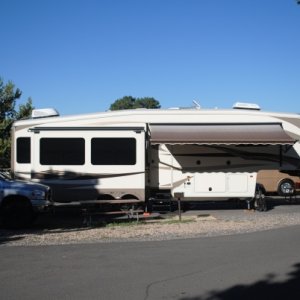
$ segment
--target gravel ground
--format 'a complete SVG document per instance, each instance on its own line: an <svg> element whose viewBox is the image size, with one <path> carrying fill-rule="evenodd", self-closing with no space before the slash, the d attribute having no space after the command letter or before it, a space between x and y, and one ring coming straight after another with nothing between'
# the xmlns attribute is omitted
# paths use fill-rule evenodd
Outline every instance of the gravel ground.
<svg viewBox="0 0 300 300"><path fill-rule="evenodd" d="M94 217L92 226L84 226L83 221L83 217L77 212L59 212L54 215L44 215L39 218L33 228L25 230L10 230L0 229L0 246L41 245L51 245L85 243L124 241L138 241L159 240L176 239L238 234L271 229L295 225L300 225L300 204L288 204L284 201L273 203L268 211L263 213L230 206L218 207L207 206L195 207L188 211L182 214L182 222L178 222L178 215L176 213L153 214L161 218L148 218L145 220L126 222L122 221L121 223L115 221L104 224Z"/></svg>

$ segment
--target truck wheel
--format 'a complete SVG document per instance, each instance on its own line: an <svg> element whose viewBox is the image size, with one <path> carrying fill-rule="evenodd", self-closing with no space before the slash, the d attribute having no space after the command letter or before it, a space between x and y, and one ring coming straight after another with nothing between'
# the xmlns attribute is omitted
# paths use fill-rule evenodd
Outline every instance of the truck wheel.
<svg viewBox="0 0 300 300"><path fill-rule="evenodd" d="M9 201L3 205L1 214L2 216L2 222L4 226L4 227L8 228L17 229L28 227L32 224L35 218L35 216L31 204L26 201L19 199L21 200L13 200Z"/></svg>
<svg viewBox="0 0 300 300"><path fill-rule="evenodd" d="M295 189L295 183L290 179L282 179L278 185L278 187L277 191L278 195L283 196L288 196L293 194Z"/></svg>

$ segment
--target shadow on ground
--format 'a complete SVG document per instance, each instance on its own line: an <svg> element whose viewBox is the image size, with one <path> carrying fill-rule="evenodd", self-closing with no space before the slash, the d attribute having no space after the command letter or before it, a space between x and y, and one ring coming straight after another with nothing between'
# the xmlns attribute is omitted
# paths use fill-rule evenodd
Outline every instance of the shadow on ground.
<svg viewBox="0 0 300 300"><path fill-rule="evenodd" d="M202 211L209 210L243 210L248 209L247 202L242 200L236 199L229 199L231 200L217 201L205 201L181 202L181 207L183 211L204 210ZM293 204L291 205L296 205L300 204L299 196L291 198L290 197L286 198L282 197L267 196L266 199L267 207L267 211L271 210L279 206L283 206ZM172 206L168 205L154 205L153 207L155 211L164 212L176 211L179 205L175 202L173 202ZM252 204L250 208L253 208Z"/></svg>
<svg viewBox="0 0 300 300"><path fill-rule="evenodd" d="M89 216L84 214L82 209L78 207L58 207L53 211L40 214L32 226L20 229L13 229L0 227L0 245L7 244L11 242L24 239L26 236L31 235L55 234L60 233L70 233L86 231L96 228L105 227L112 224L114 225L118 223L136 223L138 218L130 218L125 214L120 215L98 216ZM153 218L160 219L160 214L156 214ZM139 217L141 221L143 218Z"/></svg>
<svg viewBox="0 0 300 300"><path fill-rule="evenodd" d="M80 210L68 209L70 210L57 210L53 212L49 212L40 214L32 226L25 228L20 229L0 228L0 244L7 244L11 242L24 239L24 235L25 236L29 234L38 235L43 235L47 230L47 234L51 233L64 232L69 232L80 231L90 229L83 225L83 219Z"/></svg>
<svg viewBox="0 0 300 300"><path fill-rule="evenodd" d="M288 274L287 274L289 278L285 281L281 282L276 282L276 274L271 274L267 275L264 279L258 281L253 284L247 285L236 285L225 290L221 291L212 291L207 294L208 295L200 296L179 298L182 300L248 300L267 300L265 299L280 300L287 299L292 300L296 300L300 299L300 263L293 265L294 270Z"/></svg>

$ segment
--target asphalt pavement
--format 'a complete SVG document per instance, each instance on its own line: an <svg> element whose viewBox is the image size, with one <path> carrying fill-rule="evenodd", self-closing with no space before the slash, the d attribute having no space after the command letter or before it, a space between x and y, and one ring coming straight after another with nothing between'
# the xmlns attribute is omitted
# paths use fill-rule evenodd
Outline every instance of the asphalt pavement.
<svg viewBox="0 0 300 300"><path fill-rule="evenodd" d="M290 226L290 227L237 235L153 242L125 242L48 246L34 246L0 247L0 281L1 299L106 299L130 299L134 300L167 299L193 300L212 299L228 300L237 299L300 299L300 226Z"/></svg>

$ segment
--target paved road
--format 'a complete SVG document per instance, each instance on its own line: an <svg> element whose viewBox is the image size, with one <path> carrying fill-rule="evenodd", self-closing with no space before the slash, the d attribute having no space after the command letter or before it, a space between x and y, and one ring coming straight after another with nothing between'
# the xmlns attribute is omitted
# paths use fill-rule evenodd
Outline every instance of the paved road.
<svg viewBox="0 0 300 300"><path fill-rule="evenodd" d="M123 299L175 299L188 300L213 299L229 300L236 299L300 299L300 226L293 226L280 229L241 235L154 242L109 243L56 246L14 247L0 246L0 287L1 299Z"/></svg>

